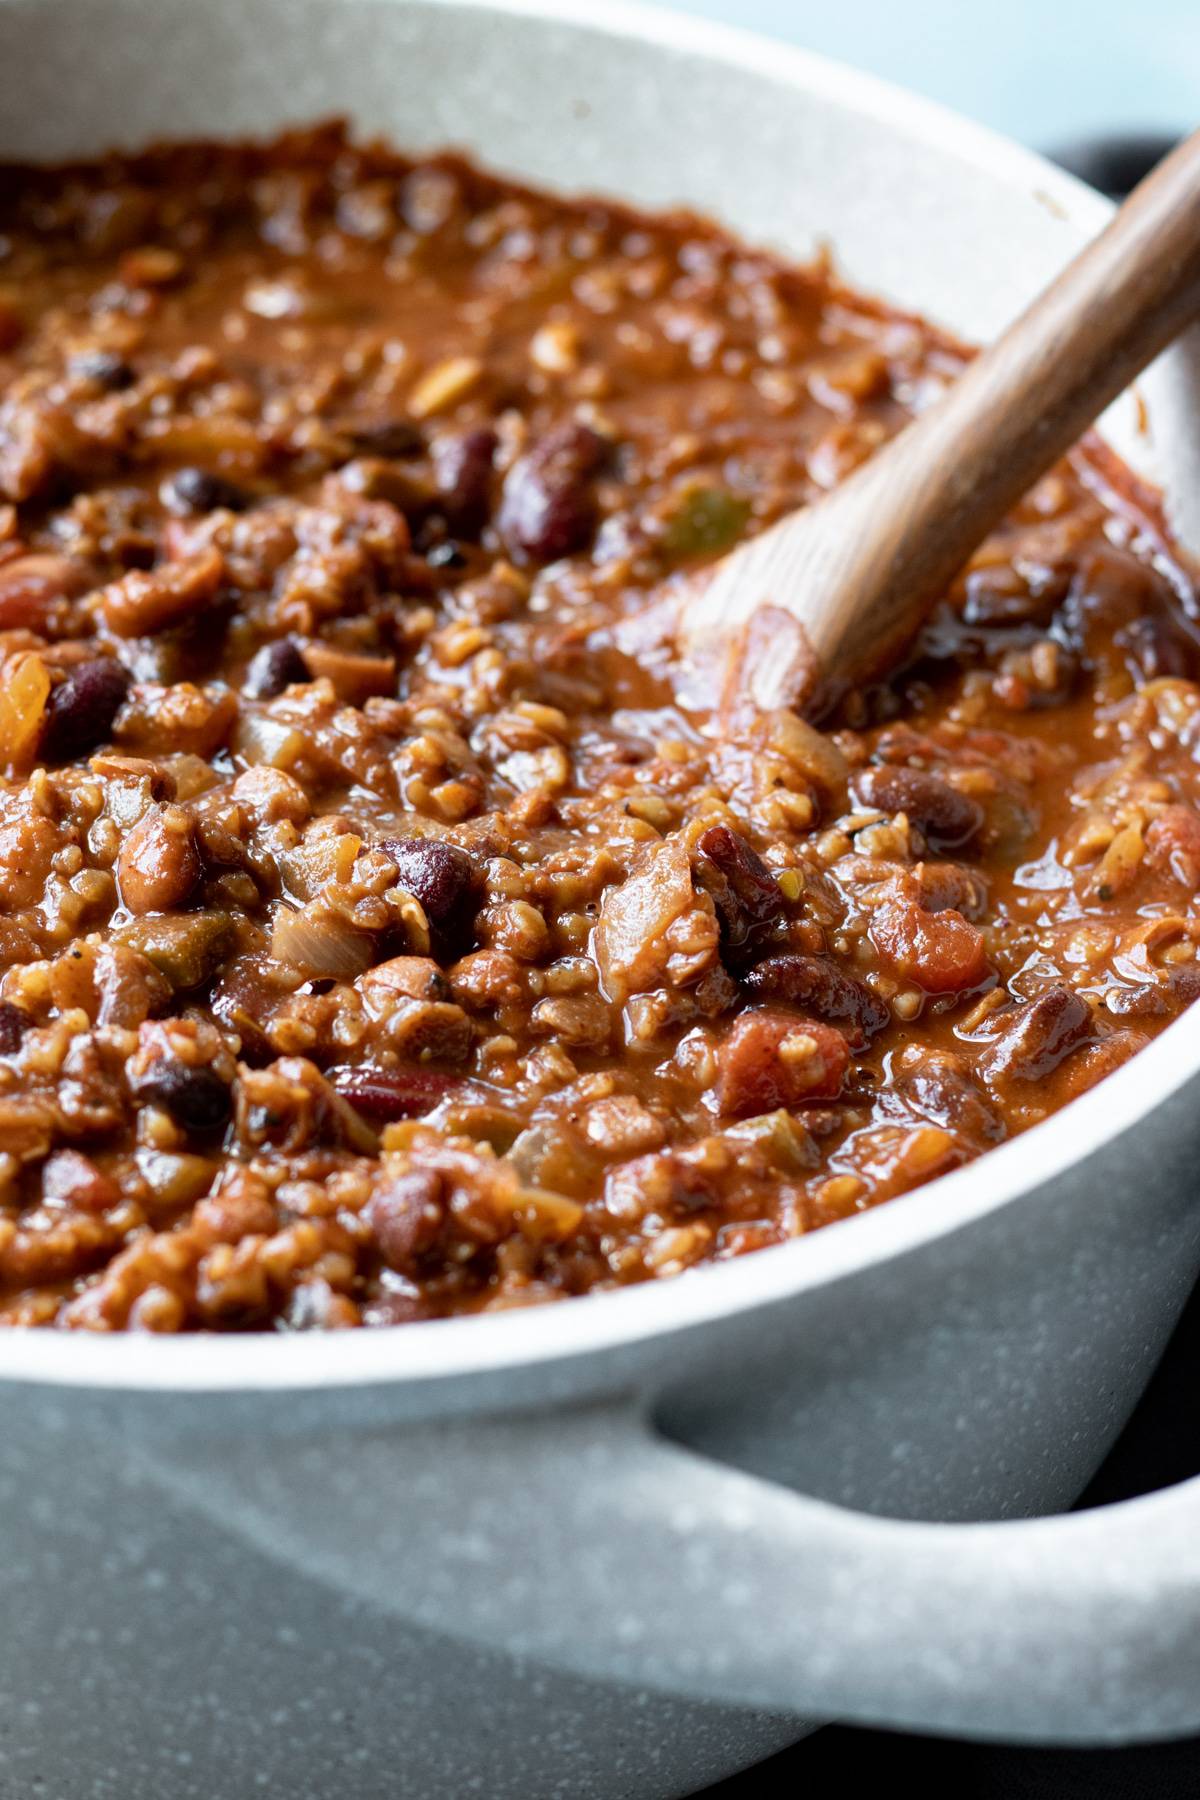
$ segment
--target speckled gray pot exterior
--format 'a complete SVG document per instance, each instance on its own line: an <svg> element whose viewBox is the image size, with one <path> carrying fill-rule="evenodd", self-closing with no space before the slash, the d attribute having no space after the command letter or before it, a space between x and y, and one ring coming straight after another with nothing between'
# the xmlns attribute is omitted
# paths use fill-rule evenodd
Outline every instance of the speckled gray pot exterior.
<svg viewBox="0 0 1200 1800"><path fill-rule="evenodd" d="M1200 1492L1193 1486L1084 1517L1044 1517L1076 1496L1134 1404L1200 1264L1200 1008L1094 1094L971 1169L813 1239L643 1290L479 1320L323 1338L165 1342L0 1335L0 1800L341 1800L683 1795L834 1716L1033 1739L1117 1740L1200 1728ZM849 276L979 338L996 330L1104 217L1103 202L1023 152L878 84L771 45L624 8L340 0L0 0L0 154L62 156L184 132L258 131L340 110L412 147L457 142L530 179L710 209L751 236L800 252L831 236ZM1146 380L1152 438L1132 431L1133 409L1109 421L1121 447L1165 476L1183 527L1200 539L1197 358L1177 349Z"/></svg>

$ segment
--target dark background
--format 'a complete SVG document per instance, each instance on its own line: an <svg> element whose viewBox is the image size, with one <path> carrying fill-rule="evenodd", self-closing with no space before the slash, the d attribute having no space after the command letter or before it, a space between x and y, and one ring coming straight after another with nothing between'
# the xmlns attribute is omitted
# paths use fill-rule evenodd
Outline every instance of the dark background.
<svg viewBox="0 0 1200 1800"><path fill-rule="evenodd" d="M829 1727L755 1770L710 1790L705 1800L759 1800L780 1790L818 1796L828 1793L903 1792L911 1787L964 1800L1200 1800L1200 1738L1150 1746L1097 1750L995 1747L893 1733ZM1200 1369L1200 1293L1197 1289L1139 1410L1080 1504L1100 1505L1164 1487L1200 1472L1200 1409L1196 1406L1197 1373ZM1171 142L1159 133L1087 140L1059 157L1073 171L1116 198L1133 185Z"/></svg>

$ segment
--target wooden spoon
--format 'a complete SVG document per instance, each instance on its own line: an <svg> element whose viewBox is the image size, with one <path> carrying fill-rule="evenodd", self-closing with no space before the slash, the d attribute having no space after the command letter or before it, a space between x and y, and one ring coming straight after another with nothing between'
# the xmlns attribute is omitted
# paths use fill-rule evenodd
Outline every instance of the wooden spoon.
<svg viewBox="0 0 1200 1800"><path fill-rule="evenodd" d="M788 516L685 585L673 636L688 687L706 672L721 671L718 692L736 691L759 707L809 704L880 674L895 662L974 550L1021 496L1146 365L1200 312L1200 137L1198 131L1163 161L1137 188L1104 230L994 344L971 362L947 393L827 497Z"/></svg>

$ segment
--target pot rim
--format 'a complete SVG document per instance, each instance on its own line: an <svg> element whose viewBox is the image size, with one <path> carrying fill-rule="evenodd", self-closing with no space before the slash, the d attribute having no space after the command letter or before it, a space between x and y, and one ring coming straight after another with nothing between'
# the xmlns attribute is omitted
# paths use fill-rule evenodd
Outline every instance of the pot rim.
<svg viewBox="0 0 1200 1800"><path fill-rule="evenodd" d="M794 1297L909 1253L1043 1187L1081 1158L1102 1148L1187 1083L1200 1068L1200 1004L1096 1088L1004 1145L904 1196L790 1242L671 1278L529 1308L436 1321L333 1333L151 1336L0 1328L0 1379L100 1389L203 1391L305 1390L400 1382L425 1383L598 1355ZM656 48L695 52L858 111L1020 188L1085 230L1099 229L1113 209L1101 196L1023 147L911 92L817 54L740 29L625 0L609 0L599 18L589 0L417 0L420 5L515 15L629 39ZM403 5L406 0L331 0L331 4Z"/></svg>

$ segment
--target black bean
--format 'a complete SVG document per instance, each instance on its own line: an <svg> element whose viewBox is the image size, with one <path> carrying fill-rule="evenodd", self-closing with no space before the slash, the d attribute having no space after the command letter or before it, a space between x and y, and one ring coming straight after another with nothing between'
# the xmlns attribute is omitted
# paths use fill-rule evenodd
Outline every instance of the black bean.
<svg viewBox="0 0 1200 1800"><path fill-rule="evenodd" d="M127 361L115 352L97 349L84 352L72 357L69 363L70 372L79 378L90 381L110 392L124 391L134 384L137 378L135 371Z"/></svg>
<svg viewBox="0 0 1200 1800"><path fill-rule="evenodd" d="M251 504L251 495L223 476L198 467L185 467L177 470L163 481L159 489L161 501L171 510L181 515L198 515L221 509L237 512L244 510Z"/></svg>
<svg viewBox="0 0 1200 1800"><path fill-rule="evenodd" d="M596 526L596 505L592 479L607 458L610 447L605 439L585 424L573 420L548 432L515 464L506 477L498 524L506 544L517 560L553 561L586 547Z"/></svg>
<svg viewBox="0 0 1200 1800"><path fill-rule="evenodd" d="M262 647L248 665L243 683L243 692L250 698L270 699L279 696L288 686L308 683L313 679L299 643L294 637L288 636Z"/></svg>
<svg viewBox="0 0 1200 1800"><path fill-rule="evenodd" d="M864 984L847 975L826 958L786 951L766 958L744 974L743 983L757 999L794 1006L822 1022L837 1026L859 1043L883 1028L891 1018L888 1006Z"/></svg>
<svg viewBox="0 0 1200 1800"><path fill-rule="evenodd" d="M178 1060L164 1059L155 1063L134 1085L134 1095L138 1101L164 1108L184 1129L199 1133L208 1133L221 1129L228 1121L231 1114L231 1095L228 1087L210 1067L188 1065Z"/></svg>
<svg viewBox="0 0 1200 1800"><path fill-rule="evenodd" d="M697 849L702 860L698 876L711 895L722 929L722 935L729 948L739 949L752 935L782 916L785 906L782 891L768 867L744 839L726 825L718 824L708 828L697 841Z"/></svg>
<svg viewBox="0 0 1200 1800"><path fill-rule="evenodd" d="M49 761L66 761L87 755L110 736L114 719L128 693L131 679L126 669L113 657L98 657L74 666L51 692L46 705L41 752Z"/></svg>
<svg viewBox="0 0 1200 1800"><path fill-rule="evenodd" d="M440 437L433 447L433 469L439 497L439 509L453 529L466 538L477 537L487 522L490 512L491 482L495 452L498 444L497 433L491 427L474 427Z"/></svg>
<svg viewBox="0 0 1200 1800"><path fill-rule="evenodd" d="M350 437L357 452L387 459L405 459L421 454L425 446L423 433L408 420L390 420L373 424L355 425L346 428L346 435Z"/></svg>
<svg viewBox="0 0 1200 1800"><path fill-rule="evenodd" d="M447 926L458 918L468 904L472 903L479 886L479 872L469 853L436 837L385 841L380 846L397 867L403 887L419 901L432 926Z"/></svg>
<svg viewBox="0 0 1200 1800"><path fill-rule="evenodd" d="M0 1001L0 1055L11 1055L19 1050L24 1032L29 1028L32 1022L28 1015L21 1009L8 1001Z"/></svg>
<svg viewBox="0 0 1200 1800"><path fill-rule="evenodd" d="M454 539L450 539L434 545L426 552L425 559L429 567L434 568L459 569L466 566L468 559Z"/></svg>
<svg viewBox="0 0 1200 1800"><path fill-rule="evenodd" d="M975 799L961 793L940 777L924 771L886 764L862 770L855 778L854 791L859 804L887 813L904 813L924 834L933 845L953 848L964 843L980 829L985 815Z"/></svg>

